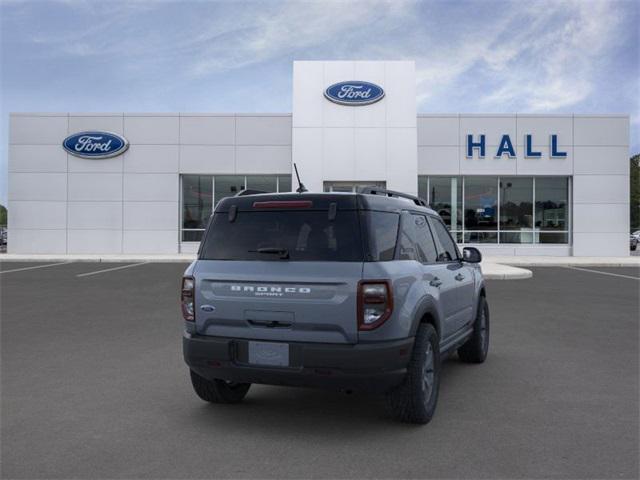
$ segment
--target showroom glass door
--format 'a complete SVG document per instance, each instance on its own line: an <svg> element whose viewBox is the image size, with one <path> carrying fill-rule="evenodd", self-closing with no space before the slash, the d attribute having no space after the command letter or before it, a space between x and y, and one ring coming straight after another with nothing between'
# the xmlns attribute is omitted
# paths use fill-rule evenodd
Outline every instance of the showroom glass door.
<svg viewBox="0 0 640 480"><path fill-rule="evenodd" d="M386 188L386 182L382 181L369 181L371 182L361 181L354 182L348 181L336 181L334 182L324 182L324 192L349 192L356 193L359 188L367 186L373 186L381 188Z"/></svg>

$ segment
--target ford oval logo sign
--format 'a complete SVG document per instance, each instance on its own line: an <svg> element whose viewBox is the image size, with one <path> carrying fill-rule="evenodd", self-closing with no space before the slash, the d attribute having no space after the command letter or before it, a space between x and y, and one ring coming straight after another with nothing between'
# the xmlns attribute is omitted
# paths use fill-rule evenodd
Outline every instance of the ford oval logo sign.
<svg viewBox="0 0 640 480"><path fill-rule="evenodd" d="M366 105L374 103L382 99L385 94L383 88L370 82L358 81L345 81L331 85L325 90L324 94L327 99L337 104L354 106L361 105Z"/></svg>
<svg viewBox="0 0 640 480"><path fill-rule="evenodd" d="M81 158L96 159L110 158L121 154L125 152L129 145L128 141L123 137L117 134L109 132L93 131L87 131L74 134L67 137L63 142L64 149L71 154Z"/></svg>

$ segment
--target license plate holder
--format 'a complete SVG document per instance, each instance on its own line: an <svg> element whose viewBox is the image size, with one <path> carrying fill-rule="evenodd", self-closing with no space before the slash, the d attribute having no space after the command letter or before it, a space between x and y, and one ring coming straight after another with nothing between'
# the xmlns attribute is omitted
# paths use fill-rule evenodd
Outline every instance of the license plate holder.
<svg viewBox="0 0 640 480"><path fill-rule="evenodd" d="M249 364L256 365L268 366L289 367L289 343L284 343L249 341L248 350L248 360Z"/></svg>

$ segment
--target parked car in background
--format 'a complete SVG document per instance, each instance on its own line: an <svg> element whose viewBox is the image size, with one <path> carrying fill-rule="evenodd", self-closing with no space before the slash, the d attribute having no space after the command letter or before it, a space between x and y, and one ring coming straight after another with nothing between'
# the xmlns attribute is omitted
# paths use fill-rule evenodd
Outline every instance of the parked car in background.
<svg viewBox="0 0 640 480"><path fill-rule="evenodd" d="M630 236L630 249L631 251L635 251L637 248L639 241L639 239L635 236L633 234L631 235Z"/></svg>
<svg viewBox="0 0 640 480"><path fill-rule="evenodd" d="M635 231L631 234L634 238L635 237L640 243L640 230L637 230Z"/></svg>
<svg viewBox="0 0 640 480"><path fill-rule="evenodd" d="M4 246L5 245L7 244L7 228L4 226L0 226L0 245Z"/></svg>

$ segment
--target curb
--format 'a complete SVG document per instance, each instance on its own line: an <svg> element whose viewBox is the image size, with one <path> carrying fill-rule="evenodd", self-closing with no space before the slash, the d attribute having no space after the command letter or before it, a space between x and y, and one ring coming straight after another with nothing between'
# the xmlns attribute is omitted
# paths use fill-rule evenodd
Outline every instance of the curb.
<svg viewBox="0 0 640 480"><path fill-rule="evenodd" d="M533 276L533 271L526 269L502 264L492 263L481 263L481 267L484 279L489 280L518 280L532 278Z"/></svg>
<svg viewBox="0 0 640 480"><path fill-rule="evenodd" d="M511 262L503 264L516 267L526 266L527 267L610 267L614 268L625 267L635 267L640 268L640 263L611 262L587 262L563 263L559 262L555 263L541 262L540 263L532 262L522 263Z"/></svg>
<svg viewBox="0 0 640 480"><path fill-rule="evenodd" d="M640 256L618 257L535 257L530 256L518 258L519 257L488 256L484 258L490 263L492 263L518 267L522 266L527 267L562 267L573 266L578 267L582 266L587 267L636 267L640 268Z"/></svg>

